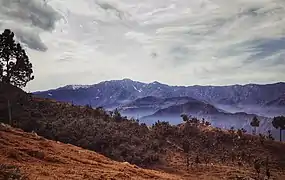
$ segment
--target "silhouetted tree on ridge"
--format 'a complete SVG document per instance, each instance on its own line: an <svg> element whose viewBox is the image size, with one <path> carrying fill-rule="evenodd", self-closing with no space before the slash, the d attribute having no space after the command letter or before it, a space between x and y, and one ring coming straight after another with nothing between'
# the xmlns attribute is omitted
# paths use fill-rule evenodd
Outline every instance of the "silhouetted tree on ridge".
<svg viewBox="0 0 285 180"><path fill-rule="evenodd" d="M285 116L276 116L278 117L274 117L272 123L273 127L280 130L280 141L282 141L282 131L285 130Z"/></svg>
<svg viewBox="0 0 285 180"><path fill-rule="evenodd" d="M258 117L254 116L250 124L254 129L253 132L254 136L256 134L256 130L258 126L259 128L260 121L256 118Z"/></svg>
<svg viewBox="0 0 285 180"><path fill-rule="evenodd" d="M180 116L183 120L185 122L189 121L189 117L185 114L181 114Z"/></svg>
<svg viewBox="0 0 285 180"><path fill-rule="evenodd" d="M34 79L33 73L32 66L26 53L19 43L16 43L14 39L14 34L11 30L7 29L5 29L3 33L0 36L0 81L7 84L11 84L16 86L19 87L25 87L28 82Z"/></svg>

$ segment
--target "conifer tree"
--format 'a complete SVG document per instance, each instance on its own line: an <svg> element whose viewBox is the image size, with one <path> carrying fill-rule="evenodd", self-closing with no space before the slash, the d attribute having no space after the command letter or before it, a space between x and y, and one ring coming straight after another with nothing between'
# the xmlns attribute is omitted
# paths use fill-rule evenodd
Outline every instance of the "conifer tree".
<svg viewBox="0 0 285 180"><path fill-rule="evenodd" d="M11 30L7 29L6 28L2 34L0 34L0 81L3 83L7 84L11 84L18 87L25 87L28 82L34 79L33 73L32 66L27 55L25 51L21 46L21 45L14 40L14 34Z"/></svg>
<svg viewBox="0 0 285 180"><path fill-rule="evenodd" d="M253 132L254 136L256 134L256 130L258 126L259 128L260 122L256 116L254 116L250 124L254 129Z"/></svg>
<svg viewBox="0 0 285 180"><path fill-rule="evenodd" d="M280 141L282 141L282 131L285 130L285 116L276 116L278 117L274 117L272 123L273 127L280 130Z"/></svg>

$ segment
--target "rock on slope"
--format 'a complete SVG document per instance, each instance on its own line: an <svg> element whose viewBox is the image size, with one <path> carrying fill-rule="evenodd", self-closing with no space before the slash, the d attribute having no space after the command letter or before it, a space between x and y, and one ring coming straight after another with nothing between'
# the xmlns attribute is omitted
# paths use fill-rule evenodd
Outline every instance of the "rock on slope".
<svg viewBox="0 0 285 180"><path fill-rule="evenodd" d="M15 129L0 123L0 179L5 177L3 176L8 174L8 172L4 173L3 169L6 167L19 168L22 174L30 179L133 179L137 180L142 179L181 179L177 176L164 173L158 171L142 169L128 163L122 163L113 161L97 153L71 145L53 141L43 138L34 133L26 133L19 129Z"/></svg>

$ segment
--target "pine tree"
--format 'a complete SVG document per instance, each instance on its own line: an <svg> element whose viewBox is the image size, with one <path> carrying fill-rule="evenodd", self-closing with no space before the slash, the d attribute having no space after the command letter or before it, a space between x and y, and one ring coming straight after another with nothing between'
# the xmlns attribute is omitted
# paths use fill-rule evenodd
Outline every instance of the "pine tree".
<svg viewBox="0 0 285 180"><path fill-rule="evenodd" d="M183 120L185 122L189 121L189 117L185 114L181 114L180 116Z"/></svg>
<svg viewBox="0 0 285 180"><path fill-rule="evenodd" d="M282 141L282 131L285 130L285 116L276 116L278 117L274 117L272 123L273 127L280 130L280 141Z"/></svg>
<svg viewBox="0 0 285 180"><path fill-rule="evenodd" d="M250 124L254 129L253 132L254 136L256 134L256 130L258 126L259 128L260 122L256 116L254 116Z"/></svg>
<svg viewBox="0 0 285 180"><path fill-rule="evenodd" d="M3 83L10 84L14 85L18 87L25 87L28 82L34 79L33 73L32 66L26 53L19 43L16 43L14 39L14 34L11 30L7 29L1 34L0 35L0 81Z"/></svg>
<svg viewBox="0 0 285 180"><path fill-rule="evenodd" d="M122 119L122 117L120 113L117 108L116 108L113 113L113 116L116 121L121 121Z"/></svg>

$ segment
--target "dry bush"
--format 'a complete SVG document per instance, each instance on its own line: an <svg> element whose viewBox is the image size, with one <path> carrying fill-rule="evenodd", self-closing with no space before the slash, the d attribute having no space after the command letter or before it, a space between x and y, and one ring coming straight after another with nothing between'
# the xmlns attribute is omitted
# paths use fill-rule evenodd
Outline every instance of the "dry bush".
<svg viewBox="0 0 285 180"><path fill-rule="evenodd" d="M63 160L56 156L49 155L45 157L44 160L45 160L52 163L59 163L64 164L65 162Z"/></svg>
<svg viewBox="0 0 285 180"><path fill-rule="evenodd" d="M42 160L43 160L45 156L44 152L37 150L28 149L20 148L19 151L21 151L27 154L32 157Z"/></svg>
<svg viewBox="0 0 285 180"><path fill-rule="evenodd" d="M9 149L9 151L7 153L7 157L15 160L20 161L23 159L23 154L19 151L15 149Z"/></svg>
<svg viewBox="0 0 285 180"><path fill-rule="evenodd" d="M0 179L7 180L28 180L28 177L25 175L21 173L20 169L16 166L7 165L3 164L0 164Z"/></svg>

